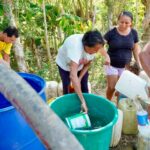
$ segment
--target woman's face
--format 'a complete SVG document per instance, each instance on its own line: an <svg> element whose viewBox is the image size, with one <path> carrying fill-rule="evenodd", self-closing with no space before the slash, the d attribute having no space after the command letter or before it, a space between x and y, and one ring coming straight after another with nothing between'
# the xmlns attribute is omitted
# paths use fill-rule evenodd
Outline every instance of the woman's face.
<svg viewBox="0 0 150 150"><path fill-rule="evenodd" d="M86 52L86 53L93 54L98 52L103 46L102 44L96 44L95 46L91 47L85 46L84 48Z"/></svg>
<svg viewBox="0 0 150 150"><path fill-rule="evenodd" d="M132 23L132 21L130 17L125 15L122 16L121 15L118 21L118 26L120 31L124 31L131 27Z"/></svg>

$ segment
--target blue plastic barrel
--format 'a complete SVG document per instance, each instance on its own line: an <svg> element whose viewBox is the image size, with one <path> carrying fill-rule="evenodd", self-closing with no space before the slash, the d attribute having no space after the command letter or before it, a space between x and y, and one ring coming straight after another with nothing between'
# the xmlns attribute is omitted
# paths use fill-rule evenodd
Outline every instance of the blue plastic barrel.
<svg viewBox="0 0 150 150"><path fill-rule="evenodd" d="M35 90L41 97L44 101L46 101L46 97L45 92L46 84L43 78L40 77L34 74L27 73L23 73L19 72L21 73L17 73L22 77L30 84L33 89L35 89ZM9 101L3 96L4 95L0 93L0 108L4 108L11 105Z"/></svg>
<svg viewBox="0 0 150 150"><path fill-rule="evenodd" d="M35 134L31 127L28 124L20 114L7 100L1 93L0 96L0 142L0 150L47 150ZM25 79L35 90L41 96L44 101L46 101L45 89L46 85L45 80L40 77L36 75L27 73L19 73L19 75Z"/></svg>

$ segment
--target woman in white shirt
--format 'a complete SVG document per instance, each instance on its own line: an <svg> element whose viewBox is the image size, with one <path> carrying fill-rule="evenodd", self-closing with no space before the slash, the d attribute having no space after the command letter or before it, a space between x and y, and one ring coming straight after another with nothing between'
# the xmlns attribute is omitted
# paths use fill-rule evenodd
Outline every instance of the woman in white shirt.
<svg viewBox="0 0 150 150"><path fill-rule="evenodd" d="M108 56L106 51L103 49L104 43L104 41L99 31L89 31L84 34L75 34L70 36L65 40L63 44L59 49L58 54L56 58L56 63L57 63L62 82L63 86L63 94L67 94L69 93L69 89L70 83L71 82L74 88L74 89L78 96L81 102L83 110L87 113L88 109L86 105L86 102L82 94L82 92L84 93L88 93L88 84L87 86L88 80L88 69L90 64L94 57L95 53L99 52L106 58L105 60L105 64L109 64L110 62L109 56Z"/></svg>

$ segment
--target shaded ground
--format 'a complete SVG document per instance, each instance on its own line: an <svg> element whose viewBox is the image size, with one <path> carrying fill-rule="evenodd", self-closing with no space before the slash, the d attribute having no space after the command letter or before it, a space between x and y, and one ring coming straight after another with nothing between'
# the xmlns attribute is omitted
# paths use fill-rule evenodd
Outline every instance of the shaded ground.
<svg viewBox="0 0 150 150"><path fill-rule="evenodd" d="M119 143L116 147L112 148L109 149L111 150L137 150L136 146L137 142L137 136L135 135L122 135L121 139Z"/></svg>
<svg viewBox="0 0 150 150"><path fill-rule="evenodd" d="M112 148L109 149L111 150L137 150L136 146L137 142L137 135L125 135L123 133L121 139L119 143L116 147ZM92 86L92 93L96 93L94 94L105 96L105 90L106 92L105 88L100 88L102 87L97 88L95 87L93 88ZM116 102L115 97L113 101L115 104Z"/></svg>

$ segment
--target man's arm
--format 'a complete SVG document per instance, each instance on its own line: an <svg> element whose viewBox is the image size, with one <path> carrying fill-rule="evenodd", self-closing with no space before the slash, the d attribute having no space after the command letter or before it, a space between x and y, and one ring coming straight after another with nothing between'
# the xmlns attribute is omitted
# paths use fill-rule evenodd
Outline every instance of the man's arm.
<svg viewBox="0 0 150 150"><path fill-rule="evenodd" d="M150 77L150 41L149 43L144 46L146 47L144 47L142 52L140 52L139 56L141 64L143 68L149 77Z"/></svg>
<svg viewBox="0 0 150 150"><path fill-rule="evenodd" d="M3 58L10 66L10 58L9 54L3 53Z"/></svg>
<svg viewBox="0 0 150 150"><path fill-rule="evenodd" d="M9 45L8 43L3 51L3 60L7 62L9 65L10 67L10 53L12 45L11 42Z"/></svg>

